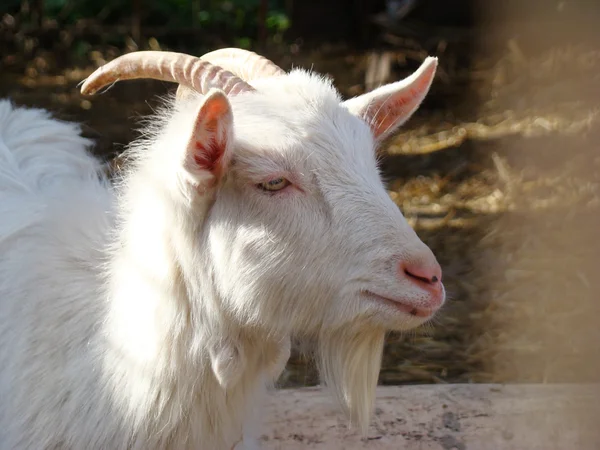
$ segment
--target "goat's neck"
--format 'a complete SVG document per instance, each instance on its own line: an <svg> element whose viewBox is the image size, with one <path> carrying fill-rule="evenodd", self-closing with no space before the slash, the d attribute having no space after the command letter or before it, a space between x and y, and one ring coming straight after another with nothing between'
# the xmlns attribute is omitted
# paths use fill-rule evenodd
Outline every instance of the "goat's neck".
<svg viewBox="0 0 600 450"><path fill-rule="evenodd" d="M188 344L196 337L191 334L193 315L180 259L183 255L178 254L179 241L186 239L188 232L177 220L180 213L164 193L147 180L142 179L145 175L144 170L129 178L121 199L120 222L110 261L109 298L110 305L109 336L114 338L114 344L119 346L122 354L127 356L133 364L150 367L158 374L172 363L172 358L182 358L183 362L189 360L190 348L184 349L183 345Z"/></svg>
<svg viewBox="0 0 600 450"><path fill-rule="evenodd" d="M281 346L255 331L251 332L229 321L224 327L212 285L198 286L199 280L210 280L207 267L203 267L200 248L201 221L189 219L187 210L143 178L149 176L142 171L128 181L121 200L121 221L112 251L109 275L109 316L106 324L109 347L107 355L110 374L129 413L147 415L138 418L142 423L150 413L161 427L197 430L209 447L207 433L215 435L214 448L218 448L230 438L239 439L246 405L255 403L249 396L257 393L257 387L263 385L265 371L274 376L281 367ZM224 368L225 372L243 374L236 379L217 379L215 372L214 337L218 337L216 351L231 351L241 357L241 366ZM208 209L208 204L194 207L195 214L202 214L202 208Z"/></svg>

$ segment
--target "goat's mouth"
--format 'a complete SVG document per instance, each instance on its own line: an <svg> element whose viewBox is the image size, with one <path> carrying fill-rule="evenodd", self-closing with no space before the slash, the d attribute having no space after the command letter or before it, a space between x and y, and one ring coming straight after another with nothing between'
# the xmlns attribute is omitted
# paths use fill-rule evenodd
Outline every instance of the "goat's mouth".
<svg viewBox="0 0 600 450"><path fill-rule="evenodd" d="M363 290L361 292L362 296L394 308L396 310L413 317L425 319L432 317L438 309L436 308L431 309L429 308L417 307L399 299L395 299L377 294L371 291Z"/></svg>

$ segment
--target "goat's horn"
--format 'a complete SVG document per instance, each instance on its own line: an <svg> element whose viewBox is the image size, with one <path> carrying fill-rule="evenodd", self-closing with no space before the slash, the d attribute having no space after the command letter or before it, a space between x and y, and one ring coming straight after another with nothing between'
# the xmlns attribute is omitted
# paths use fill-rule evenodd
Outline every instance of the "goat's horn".
<svg viewBox="0 0 600 450"><path fill-rule="evenodd" d="M233 95L243 92L254 91L253 87L231 72L209 62L196 57L180 53L155 51L140 51L123 55L99 68L87 78L81 88L83 94L93 94L106 85L123 80L146 78L175 82L193 89L202 94L206 93L212 87L217 87L221 89L227 94Z"/></svg>
<svg viewBox="0 0 600 450"><path fill-rule="evenodd" d="M253 52L237 48L224 48L206 54L200 57L201 60L209 62L233 73L247 82L263 77L278 76L285 75L285 71L268 59ZM176 98L180 100L190 95L193 95L193 91L182 85L177 88Z"/></svg>
<svg viewBox="0 0 600 450"><path fill-rule="evenodd" d="M268 59L253 52L237 48L224 48L206 54L200 57L202 60L210 62L232 72L244 80L248 82L255 79L263 77L280 76L285 75L285 71Z"/></svg>

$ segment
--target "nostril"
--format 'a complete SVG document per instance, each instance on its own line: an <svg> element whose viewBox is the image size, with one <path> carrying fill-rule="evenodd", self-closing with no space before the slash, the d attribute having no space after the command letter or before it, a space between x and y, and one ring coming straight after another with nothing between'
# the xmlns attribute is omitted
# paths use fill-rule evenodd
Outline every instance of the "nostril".
<svg viewBox="0 0 600 450"><path fill-rule="evenodd" d="M425 277L423 276L417 275L411 272L407 269L405 269L404 272L407 276L411 277L428 284L433 284L437 282L438 282L438 278L435 274L430 278Z"/></svg>
<svg viewBox="0 0 600 450"><path fill-rule="evenodd" d="M442 275L441 268L437 262L433 262L429 264L408 264L404 262L400 265L402 274L402 272L408 277L426 284L433 285L441 281Z"/></svg>

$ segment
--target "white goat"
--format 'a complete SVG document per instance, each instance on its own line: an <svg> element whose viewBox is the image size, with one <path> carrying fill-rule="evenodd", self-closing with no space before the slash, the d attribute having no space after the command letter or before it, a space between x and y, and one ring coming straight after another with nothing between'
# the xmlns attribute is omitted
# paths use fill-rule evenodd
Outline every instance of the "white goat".
<svg viewBox="0 0 600 450"><path fill-rule="evenodd" d="M288 74L254 53L231 49L217 51L200 58L170 53L138 52L122 56L96 71L82 86L87 94L119 79L146 77L180 82L178 96L145 128L145 137L131 146L132 160L120 183L109 184L76 126L56 121L40 110L14 108L7 100L0 103L0 448L4 450L232 449L257 445L255 419L265 387L280 374L288 358L291 336L317 336L320 373L352 421L365 430L369 423L385 331L410 329L429 319L445 300L440 268L430 249L419 240L385 190L377 168L376 145L410 117L425 97L434 76L437 60L429 57L411 77L344 102L324 77L297 69Z"/></svg>

